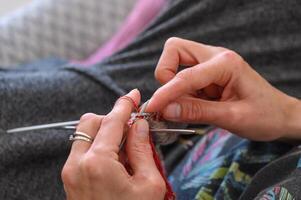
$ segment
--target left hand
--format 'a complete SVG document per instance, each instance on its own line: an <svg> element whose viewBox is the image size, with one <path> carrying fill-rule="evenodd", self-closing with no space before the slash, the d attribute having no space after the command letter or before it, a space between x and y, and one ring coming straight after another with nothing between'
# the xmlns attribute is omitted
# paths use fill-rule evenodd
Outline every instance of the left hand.
<svg viewBox="0 0 301 200"><path fill-rule="evenodd" d="M119 146L125 131L124 129L130 117L133 107L132 103L125 99L121 98L117 102L111 112L105 116L101 116L93 114L86 114L81 117L80 122L77 128L77 131L83 132L95 139L92 144L79 140L74 141L72 147L70 154L62 171L62 178L68 200L77 200L108 199L112 200L117 199L129 200L142 199L148 200L155 199L163 199L165 194L165 183L153 159L153 153L149 141L149 130L148 123L144 120L138 120L130 129L127 136L126 151L129 163L132 169L131 175L121 162L119 156ZM140 95L137 90L133 90L127 95L134 100L138 106L140 99Z"/></svg>

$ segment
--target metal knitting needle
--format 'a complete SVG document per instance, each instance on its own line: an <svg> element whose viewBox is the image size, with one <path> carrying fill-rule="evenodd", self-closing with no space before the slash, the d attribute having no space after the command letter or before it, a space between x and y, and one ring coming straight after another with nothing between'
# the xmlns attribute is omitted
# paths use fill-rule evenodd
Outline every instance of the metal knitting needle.
<svg viewBox="0 0 301 200"><path fill-rule="evenodd" d="M67 129L70 129L69 125L70 126L75 126L79 124L79 120L75 120L77 121L72 121L62 122L46 124L30 126L26 127L22 127L18 128L10 129L5 132L9 133L13 133L29 131L45 129L56 128L67 127ZM145 114L144 112L147 106L148 102L147 100L141 107L141 111L140 109L139 115L142 116ZM71 129L73 129L72 127Z"/></svg>
<svg viewBox="0 0 301 200"><path fill-rule="evenodd" d="M75 121L62 122L46 124L32 126L16 128L7 130L6 132L9 133L13 133L29 131L36 130L46 129L53 128L61 128L66 129L75 130L77 125L79 124L79 120ZM195 134L202 135L204 134L202 130L182 129L161 129L157 128L159 129L150 129L150 132L167 132L183 134ZM139 111L138 115L141 116L147 115L147 113L144 113L149 101L146 101L141 107L140 111ZM125 139L126 138L123 138L122 143L124 143Z"/></svg>
<svg viewBox="0 0 301 200"><path fill-rule="evenodd" d="M6 130L7 133L13 133L29 131L45 129L56 128L69 127L70 130L70 127L68 126L74 126L74 127L79 124L79 120L77 120L73 121L61 122L45 124L31 126L15 128ZM146 115L146 113L141 113L143 114L138 114L141 115ZM72 127L71 129L73 129Z"/></svg>
<svg viewBox="0 0 301 200"><path fill-rule="evenodd" d="M185 135L195 134L199 135L203 135L204 133L203 129L177 129L161 128L154 128L149 130L151 131L149 132L155 132L159 133L161 132L170 133L168 132L173 133L177 133ZM62 128L66 129L75 130L76 128L76 126L66 126Z"/></svg>
<svg viewBox="0 0 301 200"><path fill-rule="evenodd" d="M6 132L9 133L13 133L29 131L38 130L44 129L57 128L68 126L75 126L79 124L79 120L75 121L72 121L62 122L46 124L30 126L17 128L7 130Z"/></svg>
<svg viewBox="0 0 301 200"><path fill-rule="evenodd" d="M6 132L9 133L13 133L24 132L29 131L46 129L55 128L60 128L74 130L76 129L76 125L78 125L79 121L70 121L66 122L62 122L47 124L38 125L25 127L16 128L7 130ZM150 132L168 132L184 134L197 134L202 135L203 133L202 131L198 131L194 129L161 129L157 128L159 129L150 129Z"/></svg>

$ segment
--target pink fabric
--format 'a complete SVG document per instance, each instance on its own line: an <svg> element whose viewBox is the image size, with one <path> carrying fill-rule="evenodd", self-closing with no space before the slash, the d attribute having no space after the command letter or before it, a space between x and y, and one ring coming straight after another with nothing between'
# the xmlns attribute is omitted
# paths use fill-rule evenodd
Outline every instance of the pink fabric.
<svg viewBox="0 0 301 200"><path fill-rule="evenodd" d="M87 59L82 61L74 61L74 63L85 65L91 65L96 63L100 61L104 58L109 56L124 47L132 41L139 33L143 31L146 27L154 18L160 11L164 6L167 0L137 0L137 2L130 14L118 32L106 43Z"/></svg>

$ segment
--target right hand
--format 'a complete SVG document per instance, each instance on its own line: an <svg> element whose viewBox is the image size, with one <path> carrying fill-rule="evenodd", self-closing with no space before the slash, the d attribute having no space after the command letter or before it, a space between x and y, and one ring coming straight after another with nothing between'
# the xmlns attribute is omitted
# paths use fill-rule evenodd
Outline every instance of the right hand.
<svg viewBox="0 0 301 200"><path fill-rule="evenodd" d="M292 125L295 120L293 116L294 110L300 103L297 99L290 97L273 87L254 70L249 65L243 58L233 51L224 48L211 46L182 39L176 38L170 38L165 44L164 49L156 69L155 74L156 78L163 84L153 95L148 105L147 112L153 112L158 111L162 112L165 119L178 122L199 123L206 123L213 124L226 129L243 137L255 140L263 141L267 141L285 137L300 137L301 135L284 135L289 132L288 124ZM177 73L179 65L187 65L191 66ZM295 133L295 128L290 131Z"/></svg>

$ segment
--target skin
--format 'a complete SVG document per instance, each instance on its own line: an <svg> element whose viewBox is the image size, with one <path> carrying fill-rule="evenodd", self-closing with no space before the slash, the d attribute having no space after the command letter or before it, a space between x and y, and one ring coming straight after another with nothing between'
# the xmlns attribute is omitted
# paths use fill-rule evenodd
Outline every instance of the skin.
<svg viewBox="0 0 301 200"><path fill-rule="evenodd" d="M133 108L132 102L121 98L116 103L112 111L107 116L101 116L90 113L83 115L80 120L77 130L88 134L95 139L92 144L87 142L78 140L73 142L70 154L62 170L62 178L68 200L98 200L103 199L118 200L122 199L127 200L140 200L163 199L166 190L164 181L154 162L151 147L149 143L149 130L148 123L144 120L139 120L130 128L128 132L125 152L127 155L129 163L132 169L130 174L125 168L119 155L119 148L123 135L125 125L129 119ZM132 98L138 106L140 100L140 94L138 90L132 90L127 96Z"/></svg>
<svg viewBox="0 0 301 200"><path fill-rule="evenodd" d="M171 38L166 41L163 52L157 66L155 73L156 79L160 81L163 86L158 89L153 95L148 105L147 111L152 112L158 111L162 112L165 119L178 122L199 123L212 124L230 131L238 135L252 140L263 141L269 141L282 138L291 139L301 139L301 128L300 117L301 109L300 101L283 93L272 86L255 71L249 65L243 58L233 51L224 48L211 46L178 38ZM190 66L179 72L178 71L178 65Z"/></svg>
<svg viewBox="0 0 301 200"><path fill-rule="evenodd" d="M254 140L263 141L269 141L283 138L296 140L301 138L301 105L300 101L283 93L272 86L255 71L237 53L224 48L211 46L177 38L170 38L166 43L155 72L156 78L163 84L153 95L147 107L147 112L162 112L163 117L171 121L182 122L212 124L226 129L240 136ZM86 114L81 117L77 130L85 133L95 138L92 144L84 141L74 141L70 154L62 171L62 179L68 200L131 199L164 199L166 189L164 181L156 167L149 142L149 128L146 120L139 120L128 130L124 130L133 108L133 103L124 98L120 98L116 103L112 111L106 117L93 114ZM140 94L138 90L133 90L127 96L133 99L138 106L140 102ZM124 132L127 133L126 151L119 153L119 148ZM124 166L125 157L127 157L131 168L130 173ZM179 72L178 65L190 66Z"/></svg>

